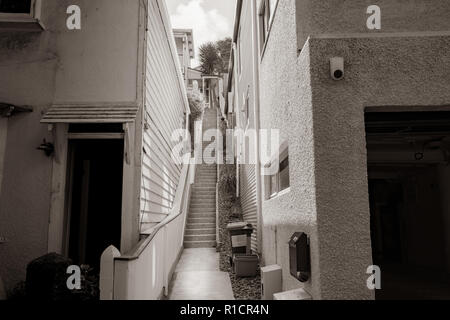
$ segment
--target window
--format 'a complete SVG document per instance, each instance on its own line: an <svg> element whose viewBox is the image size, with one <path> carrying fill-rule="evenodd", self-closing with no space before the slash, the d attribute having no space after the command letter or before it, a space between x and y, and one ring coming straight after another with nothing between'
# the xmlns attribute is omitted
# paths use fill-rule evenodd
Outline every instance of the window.
<svg viewBox="0 0 450 320"><path fill-rule="evenodd" d="M289 158L289 153L288 148L286 143L279 149L284 151L280 152L280 156L275 159L265 167L268 168L273 168L274 164L279 166L274 174L265 176L266 198L267 200L273 198L277 196L282 192L290 188Z"/></svg>
<svg viewBox="0 0 450 320"><path fill-rule="evenodd" d="M242 67L241 50L241 28L239 28L237 44L238 58L238 74L241 75L242 71Z"/></svg>
<svg viewBox="0 0 450 320"><path fill-rule="evenodd" d="M34 28L43 30L43 27L40 22L40 18L41 6L42 0L0 0L0 28L19 28L23 27L26 29Z"/></svg>
<svg viewBox="0 0 450 320"><path fill-rule="evenodd" d="M245 110L247 126L248 126L250 117L249 111L250 113L250 98L248 92L247 94L245 105L246 110L245 108Z"/></svg>
<svg viewBox="0 0 450 320"><path fill-rule="evenodd" d="M260 21L259 24L259 28L261 44L261 52L264 50L265 44L268 38L269 33L278 2L278 0L262 0L259 10Z"/></svg>
<svg viewBox="0 0 450 320"><path fill-rule="evenodd" d="M3 13L19 13L30 14L31 12L31 0L0 0L0 12Z"/></svg>
<svg viewBox="0 0 450 320"><path fill-rule="evenodd" d="M263 0L261 4L260 13L260 25L261 43L264 44L267 38L268 33L270 24L270 4L271 0Z"/></svg>
<svg viewBox="0 0 450 320"><path fill-rule="evenodd" d="M243 114L243 121L241 121L241 124L245 130L247 130L249 126L250 120L250 94L249 89L250 91L250 86L249 86L246 93L243 94L243 101L242 110L241 110Z"/></svg>

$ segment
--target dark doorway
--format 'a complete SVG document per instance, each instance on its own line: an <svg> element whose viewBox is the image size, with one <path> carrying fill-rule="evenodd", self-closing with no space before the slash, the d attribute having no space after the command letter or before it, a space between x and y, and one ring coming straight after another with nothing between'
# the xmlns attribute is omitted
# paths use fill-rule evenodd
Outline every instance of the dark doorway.
<svg viewBox="0 0 450 320"><path fill-rule="evenodd" d="M99 271L100 256L108 246L113 245L120 250L121 230L122 195L124 143L122 139L115 140L71 140L69 145L71 168L70 177L69 206L70 218L68 252L70 257L76 265L86 264Z"/></svg>
<svg viewBox="0 0 450 320"><path fill-rule="evenodd" d="M381 290L376 291L376 298L381 300L402 299L450 299L450 139L450 112L411 112L409 113L366 113L366 120L370 209L371 215L371 228L372 250L374 264L380 266L382 274Z"/></svg>

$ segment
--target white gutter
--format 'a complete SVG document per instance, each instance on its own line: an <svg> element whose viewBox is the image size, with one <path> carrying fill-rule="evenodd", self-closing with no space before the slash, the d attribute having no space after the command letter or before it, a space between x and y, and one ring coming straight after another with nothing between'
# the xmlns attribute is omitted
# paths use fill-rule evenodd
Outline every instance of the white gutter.
<svg viewBox="0 0 450 320"><path fill-rule="evenodd" d="M254 84L253 88L254 92L254 110L256 137L256 174L257 212L258 220L257 218L258 248L259 252L262 252L262 224L263 220L262 215L262 190L261 175L260 152L260 108L259 110L260 102L260 95L259 72L260 52L258 44L258 27L257 0L251 0L252 24L252 35L253 43L252 47L253 63L253 74Z"/></svg>

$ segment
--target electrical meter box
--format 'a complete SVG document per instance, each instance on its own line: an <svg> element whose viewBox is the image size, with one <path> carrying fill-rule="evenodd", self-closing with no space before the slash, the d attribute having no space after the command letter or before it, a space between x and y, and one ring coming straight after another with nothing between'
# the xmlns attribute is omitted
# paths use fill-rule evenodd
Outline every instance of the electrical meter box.
<svg viewBox="0 0 450 320"><path fill-rule="evenodd" d="M301 282L307 282L311 275L310 250L309 237L304 233L299 233L294 234L291 238L289 242L289 251L290 271L291 275Z"/></svg>

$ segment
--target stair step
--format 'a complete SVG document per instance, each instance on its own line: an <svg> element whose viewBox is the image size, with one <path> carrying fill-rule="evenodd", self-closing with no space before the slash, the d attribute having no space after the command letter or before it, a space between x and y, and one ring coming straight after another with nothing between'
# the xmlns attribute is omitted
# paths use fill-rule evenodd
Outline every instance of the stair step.
<svg viewBox="0 0 450 320"><path fill-rule="evenodd" d="M216 212L216 207L214 206L205 207L201 206L191 206L189 212L192 213L211 213Z"/></svg>
<svg viewBox="0 0 450 320"><path fill-rule="evenodd" d="M206 206L204 201L198 201L197 203L193 202L191 202L190 208L190 212L196 213L194 212L198 209L198 213L202 213L205 211L215 211L216 207L216 203L214 200L206 204Z"/></svg>
<svg viewBox="0 0 450 320"><path fill-rule="evenodd" d="M194 185L193 189L195 190L202 191L214 191L215 193L216 187L208 186L204 186Z"/></svg>
<svg viewBox="0 0 450 320"><path fill-rule="evenodd" d="M202 212L198 211L193 212L189 213L188 218L188 219L209 218L216 218L216 212L214 211L206 211Z"/></svg>
<svg viewBox="0 0 450 320"><path fill-rule="evenodd" d="M213 206L211 207L215 207L216 202L215 199L207 199L204 198L200 199L196 199L199 200L195 202L191 200L191 207L205 207L207 208Z"/></svg>
<svg viewBox="0 0 450 320"><path fill-rule="evenodd" d="M215 193L213 194L199 196L195 196L195 193L191 199L191 203L195 202L193 201L198 201L198 203L215 203Z"/></svg>
<svg viewBox="0 0 450 320"><path fill-rule="evenodd" d="M186 235L201 235L206 234L204 235L211 234L215 234L216 230L213 228L205 228L203 229L186 229L185 234Z"/></svg>
<svg viewBox="0 0 450 320"><path fill-rule="evenodd" d="M216 234L202 234L198 235L185 235L184 241L188 242L201 241L215 241L216 239Z"/></svg>
<svg viewBox="0 0 450 320"><path fill-rule="evenodd" d="M209 201L215 201L216 197L215 191L214 193L196 194L192 194L191 198L191 202L195 200L197 200L204 201L202 200Z"/></svg>
<svg viewBox="0 0 450 320"><path fill-rule="evenodd" d="M214 201L215 203L216 197L215 193L210 193L208 194L193 194L191 198L191 202L198 200L199 201Z"/></svg>
<svg viewBox="0 0 450 320"><path fill-rule="evenodd" d="M188 218L188 224L193 224L210 223L215 224L216 220L216 218L214 217L212 218Z"/></svg>
<svg viewBox="0 0 450 320"><path fill-rule="evenodd" d="M212 248L216 247L216 241L197 241L193 242L189 241L185 241L184 243L184 247L187 248Z"/></svg>
<svg viewBox="0 0 450 320"><path fill-rule="evenodd" d="M215 210L216 203L215 199L209 200L207 201L203 199L202 200L194 201L191 200L191 204L190 207L195 209L196 208L214 208Z"/></svg>
<svg viewBox="0 0 450 320"><path fill-rule="evenodd" d="M216 228L216 223L192 223L188 222L186 229L192 230L195 229L209 229Z"/></svg>
<svg viewBox="0 0 450 320"><path fill-rule="evenodd" d="M189 213L188 218L196 219L197 218L216 218L216 213L214 212L204 212L200 213Z"/></svg>
<svg viewBox="0 0 450 320"><path fill-rule="evenodd" d="M196 213L200 214L207 213L215 213L216 211L216 207L214 206L212 206L208 208L196 207L190 207L189 212L190 214L194 214Z"/></svg>

